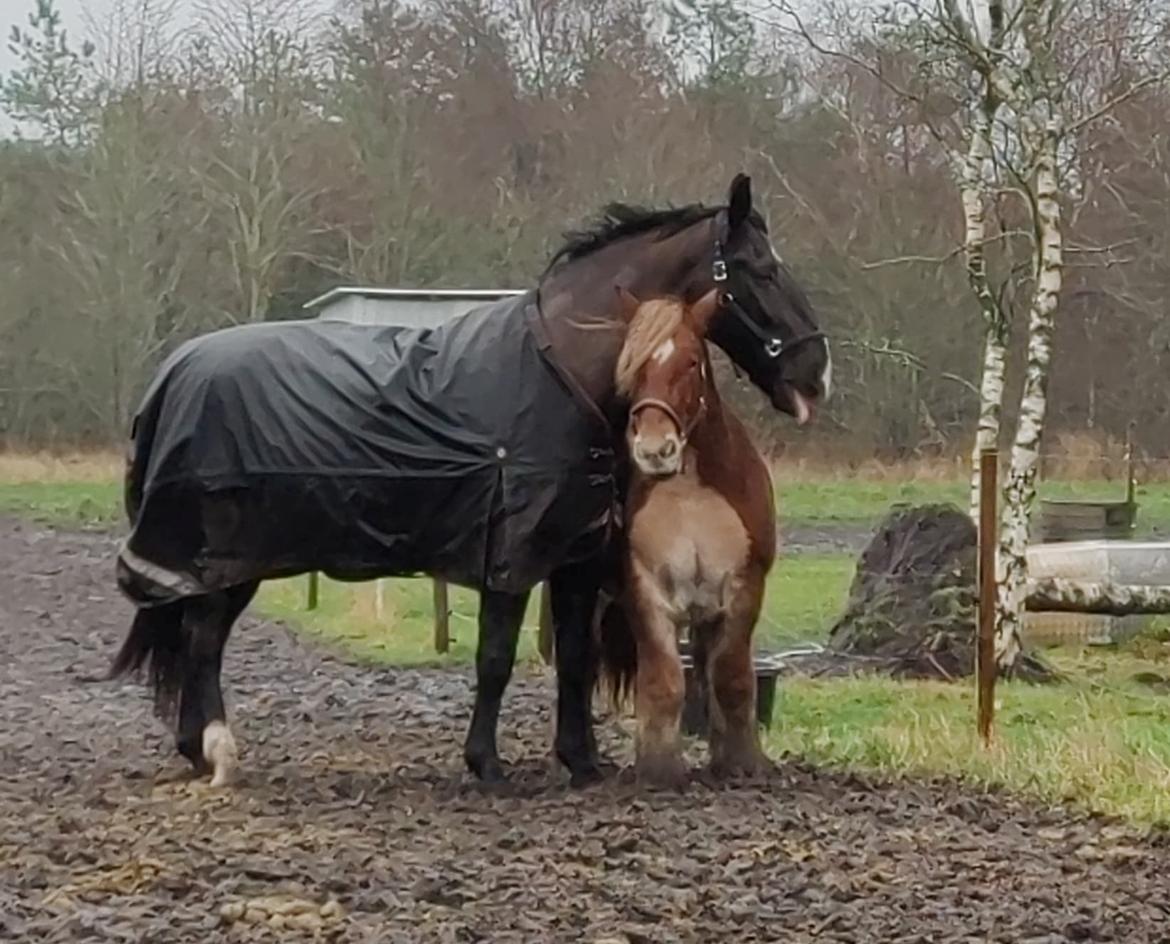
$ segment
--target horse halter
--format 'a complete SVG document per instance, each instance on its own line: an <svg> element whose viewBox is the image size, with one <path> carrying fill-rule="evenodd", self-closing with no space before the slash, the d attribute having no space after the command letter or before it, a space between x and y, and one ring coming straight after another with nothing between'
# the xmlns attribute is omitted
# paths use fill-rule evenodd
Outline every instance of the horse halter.
<svg viewBox="0 0 1170 944"><path fill-rule="evenodd" d="M770 358L778 359L785 354L789 354L810 341L825 339L824 332L816 329L786 340L765 330L751 317L728 288L720 292L720 305L732 313L748 328L751 333L764 343L765 354ZM712 279L718 286L729 281L728 265L724 255L722 238L717 237L714 246L714 256L712 268ZM725 225L725 217L721 211L721 225Z"/></svg>

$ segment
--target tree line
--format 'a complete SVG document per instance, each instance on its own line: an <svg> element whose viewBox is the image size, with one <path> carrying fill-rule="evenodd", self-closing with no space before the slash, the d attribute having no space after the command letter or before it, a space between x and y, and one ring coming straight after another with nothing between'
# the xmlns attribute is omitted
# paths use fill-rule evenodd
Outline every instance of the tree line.
<svg viewBox="0 0 1170 944"><path fill-rule="evenodd" d="M965 110L963 76L942 76L913 23L831 6L811 25L782 7L745 9L727 0L665 4L648 0L354 0L326 17L302 0L200 0L193 18L180 24L165 0L116 5L110 18L80 37L64 36L53 0L38 0L9 39L19 64L0 84L0 102L16 132L0 145L0 442L14 447L118 444L153 366L181 339L232 323L302 316L302 302L339 282L426 287L524 287L532 283L562 237L612 198L653 205L718 199L736 169L751 173L778 250L810 292L833 342L836 391L822 422L806 433L779 419L724 365L725 385L766 445L847 459L965 453L979 417L984 323L964 265L965 219L945 134ZM1120 435L1133 420L1141 448L1164 456L1170 441L1163 377L1170 360L1170 138L1170 95L1161 83L1135 84L1170 58L1170 37L1150 6L1095 1L1055 32L1064 55L1094 64L1068 93L1111 104L1106 117L1067 131L1062 152L1064 268L1046 429ZM1028 309L1027 272L1016 270L1010 246L1026 220L1009 194L992 193L984 242L1002 310ZM1019 390L1026 366L1020 344L1008 347L1007 385Z"/></svg>

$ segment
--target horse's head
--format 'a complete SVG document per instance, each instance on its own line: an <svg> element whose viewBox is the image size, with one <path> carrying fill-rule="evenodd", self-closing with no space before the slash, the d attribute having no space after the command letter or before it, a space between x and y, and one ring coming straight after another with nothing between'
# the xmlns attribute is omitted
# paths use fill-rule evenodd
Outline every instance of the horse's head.
<svg viewBox="0 0 1170 944"><path fill-rule="evenodd" d="M753 208L749 177L739 174L732 181L726 206L713 207L697 204L665 210L646 209L622 203L609 204L592 226L570 233L549 264L540 284L540 304L551 349L587 393L603 401L612 391L611 331L619 307L610 286L621 283L643 298L679 297L692 304L716 289L719 305L707 328L707 337L721 348L778 409L790 414L802 425L812 419L819 404L829 396L831 368L828 345L815 320L809 300L774 251L762 216Z"/></svg>
<svg viewBox="0 0 1170 944"><path fill-rule="evenodd" d="M617 289L630 324L615 372L616 389L631 402L626 434L630 455L640 472L657 477L671 476L681 470L687 441L707 410L709 398L710 368L703 337L718 307L718 292L714 289L690 307L676 298L662 298L641 302L624 288Z"/></svg>
<svg viewBox="0 0 1170 944"><path fill-rule="evenodd" d="M818 405L830 395L832 366L828 344L815 319L811 304L773 248L762 217L753 209L749 177L739 173L730 184L728 204L714 215L714 251L709 283L721 291L721 312L710 324L708 335L748 376L750 380L768 396L775 407L792 415L800 426L812 419Z"/></svg>

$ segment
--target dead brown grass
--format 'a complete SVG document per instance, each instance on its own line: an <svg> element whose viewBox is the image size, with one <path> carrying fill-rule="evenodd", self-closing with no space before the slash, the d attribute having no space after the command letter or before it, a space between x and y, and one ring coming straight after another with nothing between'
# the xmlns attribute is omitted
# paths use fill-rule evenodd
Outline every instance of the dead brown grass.
<svg viewBox="0 0 1170 944"><path fill-rule="evenodd" d="M772 463L790 481L943 482L965 481L969 473L969 455L935 455L890 461L873 458L848 457L838 450L826 452L800 450L773 457ZM94 482L120 479L123 471L123 457L110 450L63 453L0 452L0 481L15 484L31 482ZM1050 480L1073 481L1125 481L1124 442L1109 435L1086 432L1066 433L1053 433L1053 446L1045 452L1043 477ZM1146 460L1139 456L1135 469L1138 482L1170 482L1170 460Z"/></svg>
<svg viewBox="0 0 1170 944"><path fill-rule="evenodd" d="M788 480L820 481L913 482L944 482L965 481L970 473L970 456L966 454L933 455L894 460L858 457L836 448L816 449L804 447L798 451L790 449L772 458L773 467L783 470ZM1051 481L1076 482L1111 482L1124 483L1126 475L1125 440L1104 433L1078 431L1051 433L1043 458L1042 478ZM1170 483L1170 457L1144 455L1139 449L1135 457L1134 470L1137 483ZM1011 450L1003 450L1000 457L1001 469L1007 466Z"/></svg>
<svg viewBox="0 0 1170 944"><path fill-rule="evenodd" d="M773 467L782 469L787 480L810 481L847 481L856 480L874 482L948 482L965 479L968 474L967 457L927 457L893 461L884 461L874 458L849 461L834 461L826 458L803 455L787 455L772 459Z"/></svg>
<svg viewBox="0 0 1170 944"><path fill-rule="evenodd" d="M106 482L120 478L123 471L123 458L113 451L59 453L33 453L0 452L0 481L12 484L70 482Z"/></svg>

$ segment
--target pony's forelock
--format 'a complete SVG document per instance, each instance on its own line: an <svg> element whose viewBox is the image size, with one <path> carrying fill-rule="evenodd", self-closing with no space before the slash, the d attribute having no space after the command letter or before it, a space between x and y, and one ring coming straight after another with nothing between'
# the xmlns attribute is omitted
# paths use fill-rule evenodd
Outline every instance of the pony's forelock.
<svg viewBox="0 0 1170 944"><path fill-rule="evenodd" d="M632 391L642 368L656 350L676 333L683 321L686 311L684 303L680 299L660 298L645 301L640 304L629 324L625 341L618 358L615 370L615 384L619 395L629 395Z"/></svg>

